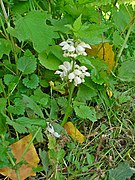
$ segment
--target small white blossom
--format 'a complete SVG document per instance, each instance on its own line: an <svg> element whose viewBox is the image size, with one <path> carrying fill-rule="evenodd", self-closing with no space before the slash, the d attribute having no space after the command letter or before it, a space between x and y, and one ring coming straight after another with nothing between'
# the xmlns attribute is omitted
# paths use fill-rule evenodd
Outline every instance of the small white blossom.
<svg viewBox="0 0 135 180"><path fill-rule="evenodd" d="M55 137L59 138L60 136L61 135L56 132L55 131L52 125L48 122L47 121L47 126L46 130L52 135Z"/></svg>
<svg viewBox="0 0 135 180"><path fill-rule="evenodd" d="M75 77L75 74L73 72L69 74L68 77L69 81L72 82L72 81Z"/></svg>
<svg viewBox="0 0 135 180"><path fill-rule="evenodd" d="M55 74L59 74L62 80L66 80L66 82L68 78L69 82L73 82L76 87L77 85L82 83L86 81L84 80L85 76L90 76L90 74L91 73L87 72L87 68L84 66L80 66L76 64L76 62L71 61L71 63L70 63L67 61L65 61L61 66L60 64L59 69L63 71L56 70L58 71L55 72Z"/></svg>
<svg viewBox="0 0 135 180"><path fill-rule="evenodd" d="M85 51L86 48L91 49L91 47L88 43L87 45L86 43L79 40L78 40L74 42L74 40L72 39L67 39L67 41L64 41L59 44L61 47L62 45L62 49L64 52L63 56L66 57L70 57L75 58L80 55L86 56L87 54Z"/></svg>

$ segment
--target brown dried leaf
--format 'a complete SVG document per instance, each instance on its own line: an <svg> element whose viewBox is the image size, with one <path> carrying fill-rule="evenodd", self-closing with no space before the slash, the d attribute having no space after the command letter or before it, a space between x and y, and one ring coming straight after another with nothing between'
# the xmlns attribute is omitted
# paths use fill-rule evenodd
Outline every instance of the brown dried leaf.
<svg viewBox="0 0 135 180"><path fill-rule="evenodd" d="M67 134L69 134L72 138L80 143L83 143L85 140L85 136L82 134L81 133L73 124L72 122L68 122L64 125L65 131L66 129Z"/></svg>
<svg viewBox="0 0 135 180"><path fill-rule="evenodd" d="M107 65L108 63L108 71L109 73L112 69L114 65L114 53L112 49L112 45L111 45L108 43L103 43L105 44L101 44L92 46L91 45L92 49L87 49L87 54L93 56L95 56L99 58L104 60L106 63Z"/></svg>
<svg viewBox="0 0 135 180"><path fill-rule="evenodd" d="M36 152L35 148L33 144L31 144L28 150L25 155L23 161L24 159L27 163L26 165L24 164L20 167L19 171L20 171L21 180L25 180L27 177L32 176L36 176L35 172L31 169L34 167L38 167L37 166L40 160ZM20 161L20 159L25 149L29 143L32 139L32 135L31 134L27 136L26 136L17 142L11 145L10 146L11 150L12 148L12 152L16 160L16 163L19 163ZM5 175L3 176L8 176L9 178L13 180L17 180L17 176L15 170L11 169L7 167L3 167L5 168L0 169L0 174Z"/></svg>

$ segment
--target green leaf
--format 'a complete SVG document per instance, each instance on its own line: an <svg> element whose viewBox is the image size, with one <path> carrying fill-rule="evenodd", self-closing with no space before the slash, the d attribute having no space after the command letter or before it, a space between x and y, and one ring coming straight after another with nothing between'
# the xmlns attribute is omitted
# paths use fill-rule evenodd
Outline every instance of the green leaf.
<svg viewBox="0 0 135 180"><path fill-rule="evenodd" d="M100 76L99 72L95 69L92 69L91 73L91 77L92 81L98 84L102 85L104 83L104 79Z"/></svg>
<svg viewBox="0 0 135 180"><path fill-rule="evenodd" d="M91 98L97 95L97 91L94 89L88 87L84 85L81 85L77 93L77 95L76 100L84 102L84 101L91 100Z"/></svg>
<svg viewBox="0 0 135 180"><path fill-rule="evenodd" d="M120 46L124 43L124 39L120 36L118 31L115 31L113 34L113 42L115 46Z"/></svg>
<svg viewBox="0 0 135 180"><path fill-rule="evenodd" d="M48 55L44 52L40 54L39 54L38 58L40 63L46 68L50 70L57 70L59 66L61 63L61 62L57 57L52 54L50 54L47 56Z"/></svg>
<svg viewBox="0 0 135 180"><path fill-rule="evenodd" d="M3 113L5 109L7 104L7 99L5 98L0 98L0 112L3 111Z"/></svg>
<svg viewBox="0 0 135 180"><path fill-rule="evenodd" d="M46 20L50 18L50 15L47 14L47 12L36 11L33 11L29 12L23 17L18 18L15 23L15 29L9 29L9 31L13 36L17 37L20 41L24 41L28 40L32 42L35 50L39 52L39 53L47 49L49 45L51 45L53 44L53 40L54 38L58 38L58 34L55 32L55 28L46 24Z"/></svg>
<svg viewBox="0 0 135 180"><path fill-rule="evenodd" d="M2 58L3 54L4 54L8 55L12 49L11 46L10 42L7 40L3 38L0 38L0 58Z"/></svg>
<svg viewBox="0 0 135 180"><path fill-rule="evenodd" d="M131 21L133 17L133 10L132 6L130 6L120 5L119 9L115 8L113 8L112 13L113 19L116 26L119 31L122 32L126 29L124 28L127 28Z"/></svg>
<svg viewBox="0 0 135 180"><path fill-rule="evenodd" d="M14 107L13 105L9 105L8 108L8 112L19 115L23 115L25 111L25 107L22 99L18 98L17 97L14 101Z"/></svg>
<svg viewBox="0 0 135 180"><path fill-rule="evenodd" d="M0 79L0 93L2 93L3 92L5 87L4 86L2 79Z"/></svg>
<svg viewBox="0 0 135 180"><path fill-rule="evenodd" d="M51 135L47 135L49 143L48 143L48 148L49 148L49 150L54 150L56 146L56 138ZM55 158L57 157L55 156ZM49 152L51 152L49 151Z"/></svg>
<svg viewBox="0 0 135 180"><path fill-rule="evenodd" d="M49 163L49 159L48 154L45 150L41 151L43 150L39 149L39 153L41 160L41 161L43 165L43 167L46 173L48 172Z"/></svg>
<svg viewBox="0 0 135 180"><path fill-rule="evenodd" d="M135 81L135 61L129 60L130 61L126 61L122 63L121 62L121 66L118 70L118 75L121 80L129 82L134 81Z"/></svg>
<svg viewBox="0 0 135 180"><path fill-rule="evenodd" d="M6 122L8 124L12 126L13 126L13 127L17 132L22 133L23 133L23 134L28 132L28 131L25 126L10 120L11 119L7 119Z"/></svg>
<svg viewBox="0 0 135 180"><path fill-rule="evenodd" d="M91 24L89 25L83 24L80 29L81 30L79 30L74 34L79 38L83 40L83 41L88 43L92 45L93 44L98 44L102 43L102 37L101 35L108 30L108 26L107 26L103 24L100 25L96 24Z"/></svg>
<svg viewBox="0 0 135 180"><path fill-rule="evenodd" d="M96 116L96 112L94 108L93 107L89 107L84 105L81 105L78 107L75 106L74 108L76 115L83 119L88 119L92 121L93 122L95 122L97 120Z"/></svg>
<svg viewBox="0 0 135 180"><path fill-rule="evenodd" d="M51 100L51 106L50 115L50 119L58 119L58 109L59 111L58 107L57 102L53 97Z"/></svg>
<svg viewBox="0 0 135 180"><path fill-rule="evenodd" d="M46 108L48 107L48 103L50 99L50 96L42 91L40 88L38 88L34 91L34 95L31 96L32 99L43 107Z"/></svg>
<svg viewBox="0 0 135 180"><path fill-rule="evenodd" d="M75 32L79 30L80 29L82 24L81 20L81 16L83 15L80 15L75 21L73 24L73 29Z"/></svg>
<svg viewBox="0 0 135 180"><path fill-rule="evenodd" d="M34 113L41 117L42 118L44 118L44 116L40 108L34 101L32 98L25 95L21 95L23 96L23 100L25 104L25 106L29 108L34 111Z"/></svg>
<svg viewBox="0 0 135 180"><path fill-rule="evenodd" d="M87 161L89 165L92 165L94 162L94 157L91 153L90 155L87 151L86 155Z"/></svg>
<svg viewBox="0 0 135 180"><path fill-rule="evenodd" d="M120 163L122 164L118 164L120 165L114 169L111 169L109 172L109 180L126 180L126 179L131 177L133 175L133 171L131 169L128 165L127 163Z"/></svg>
<svg viewBox="0 0 135 180"><path fill-rule="evenodd" d="M7 129L6 121L6 117L2 115L4 114L1 112L0 113L0 135L5 134Z"/></svg>
<svg viewBox="0 0 135 180"><path fill-rule="evenodd" d="M37 63L35 58L29 50L26 50L25 54L24 52L24 56L19 58L17 62L17 66L20 71L22 71L23 74L29 74L33 73L36 69L36 65Z"/></svg>
<svg viewBox="0 0 135 180"><path fill-rule="evenodd" d="M58 105L62 108L63 111L64 109L64 114L67 107L68 103L68 102L66 98L64 97L58 97L57 101Z"/></svg>
<svg viewBox="0 0 135 180"><path fill-rule="evenodd" d="M28 88L32 89L36 89L39 83L39 78L36 74L33 74L29 75L23 79L23 84Z"/></svg>
<svg viewBox="0 0 135 180"><path fill-rule="evenodd" d="M46 120L41 118L33 118L21 117L17 119L16 119L15 123L16 122L19 124L29 128L32 126L30 125L38 126L44 128L46 128Z"/></svg>

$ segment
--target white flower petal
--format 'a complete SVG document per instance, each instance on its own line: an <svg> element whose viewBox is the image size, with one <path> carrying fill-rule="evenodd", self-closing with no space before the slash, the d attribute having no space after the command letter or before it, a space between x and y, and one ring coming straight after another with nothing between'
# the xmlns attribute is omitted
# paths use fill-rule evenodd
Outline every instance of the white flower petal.
<svg viewBox="0 0 135 180"><path fill-rule="evenodd" d="M85 72L84 75L86 76L90 76L90 73L89 72Z"/></svg>
<svg viewBox="0 0 135 180"><path fill-rule="evenodd" d="M84 66L80 66L79 69L80 70L83 72L84 72L88 69Z"/></svg>
<svg viewBox="0 0 135 180"><path fill-rule="evenodd" d="M68 75L68 80L69 78L70 82L75 78L75 74L73 72Z"/></svg>
<svg viewBox="0 0 135 180"><path fill-rule="evenodd" d="M59 136L61 135L56 132L54 132L53 135L58 138L61 137Z"/></svg>
<svg viewBox="0 0 135 180"><path fill-rule="evenodd" d="M91 49L91 46L90 45L83 42L82 42L78 45L80 45L85 48Z"/></svg>
<svg viewBox="0 0 135 180"><path fill-rule="evenodd" d="M81 75L82 73L80 70L76 69L74 71L75 76L76 75Z"/></svg>
<svg viewBox="0 0 135 180"><path fill-rule="evenodd" d="M47 121L47 126L46 130L52 134L55 132L53 126L49 123Z"/></svg>
<svg viewBox="0 0 135 180"><path fill-rule="evenodd" d="M67 50L69 52L74 52L75 51L75 47L71 45Z"/></svg>
<svg viewBox="0 0 135 180"><path fill-rule="evenodd" d="M63 64L69 72L72 68L71 65L72 64L67 61L66 60Z"/></svg>
<svg viewBox="0 0 135 180"><path fill-rule="evenodd" d="M81 53L85 51L85 48L80 45L77 45L76 50L76 52Z"/></svg>
<svg viewBox="0 0 135 180"><path fill-rule="evenodd" d="M59 44L60 46L64 46L68 44L66 41L64 41Z"/></svg>
<svg viewBox="0 0 135 180"><path fill-rule="evenodd" d="M63 50L67 50L71 47L69 46L71 45L67 44L63 46L62 49Z"/></svg>
<svg viewBox="0 0 135 180"><path fill-rule="evenodd" d="M74 83L76 87L77 85L82 83L81 78L77 76L74 78Z"/></svg>
<svg viewBox="0 0 135 180"><path fill-rule="evenodd" d="M58 70L54 73L57 74L61 74L62 72Z"/></svg>

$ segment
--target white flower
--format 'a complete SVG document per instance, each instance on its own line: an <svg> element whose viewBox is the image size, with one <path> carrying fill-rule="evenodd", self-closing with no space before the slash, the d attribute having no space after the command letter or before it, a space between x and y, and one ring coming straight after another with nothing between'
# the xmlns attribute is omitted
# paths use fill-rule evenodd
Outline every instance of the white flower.
<svg viewBox="0 0 135 180"><path fill-rule="evenodd" d="M48 122L47 121L47 126L46 130L52 135L55 137L59 138L60 136L61 135L56 132L55 131L52 125Z"/></svg>
<svg viewBox="0 0 135 180"><path fill-rule="evenodd" d="M55 73L55 74L59 74L62 80L66 80L66 82L68 78L69 82L73 82L76 87L77 85L82 83L86 81L84 80L85 76L90 76L90 74L91 73L87 72L87 68L84 66L80 66L77 64L75 64L77 63L72 61L70 62L66 61L61 65L60 64L59 69L63 71L61 71L57 70Z"/></svg>
<svg viewBox="0 0 135 180"><path fill-rule="evenodd" d="M90 45L85 43L86 42L79 41L81 40L74 41L74 39L67 39L67 41L64 41L59 44L61 47L62 45L62 49L64 52L63 56L66 57L70 57L75 58L80 55L86 56L87 54L85 51L86 47L87 48L91 49L91 46Z"/></svg>

